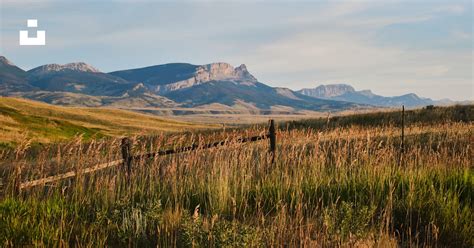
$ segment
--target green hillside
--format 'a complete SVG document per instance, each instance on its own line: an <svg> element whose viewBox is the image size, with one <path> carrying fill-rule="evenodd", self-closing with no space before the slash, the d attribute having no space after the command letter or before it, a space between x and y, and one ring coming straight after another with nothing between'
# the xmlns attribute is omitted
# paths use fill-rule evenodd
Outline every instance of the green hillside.
<svg viewBox="0 0 474 248"><path fill-rule="evenodd" d="M149 115L117 109L99 108L91 108L61 107L23 99L6 97L0 97L0 146L13 146L23 140L30 140L34 143L48 143L71 139L76 136L82 135L84 139L98 138L110 136L118 136L126 134L149 134L161 132L178 132L193 129L213 128L208 126L164 119Z"/></svg>

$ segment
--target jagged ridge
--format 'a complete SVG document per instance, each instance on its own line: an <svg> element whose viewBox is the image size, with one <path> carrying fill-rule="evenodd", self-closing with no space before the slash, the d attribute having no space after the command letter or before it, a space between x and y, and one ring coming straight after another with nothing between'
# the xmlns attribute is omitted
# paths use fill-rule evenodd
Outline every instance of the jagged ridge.
<svg viewBox="0 0 474 248"><path fill-rule="evenodd" d="M435 104L436 102L428 98L422 98L413 93L399 96L390 97L386 97L375 94L370 90L366 90L356 91L352 86L345 84L330 84L328 85L321 85L312 89L303 89L299 91L299 93L317 98L335 100L352 102L362 104L366 104L385 107L406 105L408 107L415 107Z"/></svg>

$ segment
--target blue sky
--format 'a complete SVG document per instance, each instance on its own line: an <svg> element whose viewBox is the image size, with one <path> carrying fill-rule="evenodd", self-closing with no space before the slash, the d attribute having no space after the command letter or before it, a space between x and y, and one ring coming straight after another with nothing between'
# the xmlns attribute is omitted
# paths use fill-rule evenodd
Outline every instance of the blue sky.
<svg viewBox="0 0 474 248"><path fill-rule="evenodd" d="M297 89L331 83L350 83L358 89L371 89L376 93L390 96L413 92L422 96L438 99L449 98L456 100L474 100L473 77L473 4L471 0L465 1L416 1L221 1L55 1L51 0L37 1L0 0L0 53L22 68L29 69L44 64L84 61L105 72L173 62L186 62L196 64L205 64L213 62L228 62L235 66L246 64L251 73L261 81L270 85ZM18 30L26 28L27 18L38 18L39 29L46 29L47 45L43 47L27 47L18 45Z"/></svg>

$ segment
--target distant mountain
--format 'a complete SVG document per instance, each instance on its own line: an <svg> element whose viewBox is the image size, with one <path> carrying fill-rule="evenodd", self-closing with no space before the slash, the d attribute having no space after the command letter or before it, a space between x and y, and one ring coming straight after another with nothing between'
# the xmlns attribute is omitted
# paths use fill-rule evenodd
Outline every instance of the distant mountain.
<svg viewBox="0 0 474 248"><path fill-rule="evenodd" d="M11 62L3 56L0 56L0 95L7 95L11 92L22 91L30 91L35 89L28 83L27 78L27 73L23 70L16 66Z"/></svg>
<svg viewBox="0 0 474 248"><path fill-rule="evenodd" d="M125 91L134 87L131 83L121 78L101 72L93 67L82 62L62 65L55 64L43 65L27 71L27 79L32 86L44 91L59 91L77 93L98 96L104 95L107 96L117 96L123 94Z"/></svg>
<svg viewBox="0 0 474 248"><path fill-rule="evenodd" d="M99 73L101 72L97 69L83 62L78 62L76 63L69 63L64 65L54 64L49 64L37 67L36 68L29 71L30 75L35 76L40 76L56 72L61 72L76 71L94 73Z"/></svg>
<svg viewBox="0 0 474 248"><path fill-rule="evenodd" d="M319 111L324 110L335 111L365 107L369 105L329 99L318 99L298 93L286 88L274 88L259 82L248 70L244 64L234 68L231 64L221 62L202 65L195 65L184 63L177 63L104 73L90 65L83 62L70 63L62 65L56 64L50 64L37 67L26 72L14 65L5 58L0 57L0 95L23 97L60 105L87 106L109 106L123 108L143 109L152 108L219 108L227 111L240 110L255 113L270 113L275 111L279 113L294 113L305 110Z"/></svg>
<svg viewBox="0 0 474 248"><path fill-rule="evenodd" d="M369 90L357 91L352 86L345 84L322 85L312 89L303 89L296 92L286 88L271 87L258 81L248 70L244 64L234 68L231 64L221 62L202 65L196 65L185 63L173 63L105 73L83 62L70 63L62 65L56 64L51 64L40 66L28 71L24 71L4 57L0 55L0 95L7 96L18 96L60 105L91 106L110 106L124 108L147 108L151 107L168 108L190 108L211 106L218 107L250 110L254 112L260 110L271 111L275 110L296 112L302 110L322 111L329 110L333 111L374 106L390 107L404 105L408 107L415 107L433 104L453 104L449 99L437 101L411 94L393 97L387 97L374 94Z"/></svg>
<svg viewBox="0 0 474 248"><path fill-rule="evenodd" d="M437 102L427 98L422 98L413 93L392 97L388 97L377 95L368 90L356 91L352 86L345 84L331 84L329 85L321 85L315 88L309 89L303 89L297 92L305 95L320 99L326 99L342 101L385 107L391 107L404 105L408 107L416 107L437 104Z"/></svg>
<svg viewBox="0 0 474 248"><path fill-rule="evenodd" d="M184 107L196 107L205 105L218 104L229 106L268 110L275 108L288 107L295 110L302 109L317 110L334 109L345 109L358 107L358 105L346 102L315 99L292 91L288 89L280 89L271 87L259 82L247 69L243 64L235 68L229 64L221 62L203 65L194 65L182 63L167 64L142 68L112 72L111 75L118 76L135 83L141 83L152 92L166 97L180 104Z"/></svg>
<svg viewBox="0 0 474 248"><path fill-rule="evenodd" d="M286 106L295 109L326 110L345 109L357 106L352 103L338 101L322 100L309 97L293 92L289 89L275 88L256 82L252 85L223 80L219 81L214 80L206 83L170 92L164 95L168 98L181 103L186 107L193 107L217 103L229 106L234 106L238 107L244 105L258 109L269 110L273 108Z"/></svg>
<svg viewBox="0 0 474 248"><path fill-rule="evenodd" d="M247 71L245 64L234 69L229 63L215 63L204 65L194 65L182 63L174 63L172 64L168 64L128 70L112 72L109 74L121 77L131 82L142 83L152 91L162 94L173 91L187 88L211 81L228 80L243 83L253 84L258 81Z"/></svg>
<svg viewBox="0 0 474 248"><path fill-rule="evenodd" d="M298 92L305 95L317 98L327 98L339 96L349 92L355 92L355 90L352 86L345 84L334 84L330 85L321 85L315 88L307 89L303 89L299 91Z"/></svg>

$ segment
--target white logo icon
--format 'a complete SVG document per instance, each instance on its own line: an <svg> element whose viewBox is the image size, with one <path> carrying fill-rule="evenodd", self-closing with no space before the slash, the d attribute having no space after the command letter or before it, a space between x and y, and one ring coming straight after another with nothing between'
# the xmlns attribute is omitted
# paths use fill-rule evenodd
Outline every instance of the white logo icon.
<svg viewBox="0 0 474 248"><path fill-rule="evenodd" d="M28 31L26 30L20 30L19 37L19 44L22 45L45 45L46 43L46 31L42 30L38 30L36 33L36 37L28 37ZM28 19L27 22L27 27L32 28L36 28L38 27L38 23L37 19Z"/></svg>

